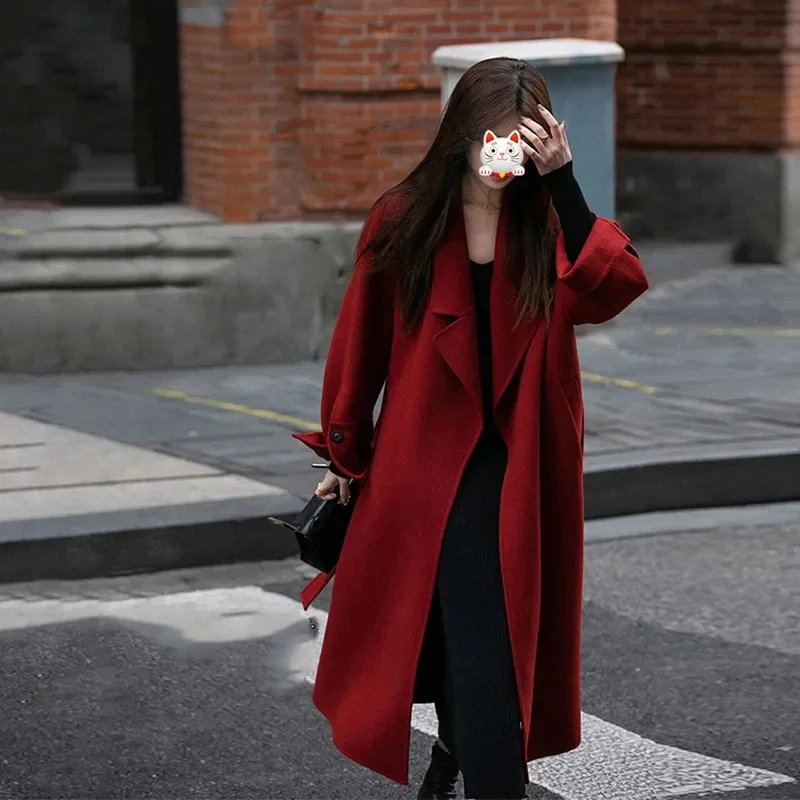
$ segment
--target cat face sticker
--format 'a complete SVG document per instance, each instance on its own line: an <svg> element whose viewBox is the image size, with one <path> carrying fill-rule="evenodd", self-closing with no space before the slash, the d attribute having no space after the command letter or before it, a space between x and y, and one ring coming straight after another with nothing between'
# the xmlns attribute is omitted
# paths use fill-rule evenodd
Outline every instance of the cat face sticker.
<svg viewBox="0 0 800 800"><path fill-rule="evenodd" d="M521 136L518 130L513 130L508 137L498 137L491 130L487 130L484 135L480 153L481 165L478 171L482 177L491 177L496 180L503 180L510 176L520 176L525 174L525 169L522 165L524 155L521 145Z"/></svg>

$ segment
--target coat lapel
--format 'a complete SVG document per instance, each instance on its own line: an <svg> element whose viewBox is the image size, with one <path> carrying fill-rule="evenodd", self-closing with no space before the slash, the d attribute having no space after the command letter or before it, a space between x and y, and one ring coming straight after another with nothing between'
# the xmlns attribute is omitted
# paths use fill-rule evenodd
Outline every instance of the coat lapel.
<svg viewBox="0 0 800 800"><path fill-rule="evenodd" d="M482 402L479 369L477 357L477 334L474 299L463 213L459 200L457 209L453 214L446 233L435 254L431 292L431 310L439 318L441 326L432 339L435 348L480 408Z"/></svg>
<svg viewBox="0 0 800 800"><path fill-rule="evenodd" d="M463 211L459 200L446 233L435 255L431 294L431 310L444 324L434 335L434 346L480 408L482 402L477 347L477 334L473 290ZM495 409L510 384L538 327L541 314L532 320L526 319L514 328L516 317L516 291L509 267L505 263L504 242L509 220L508 205L504 200L498 223L490 295L493 401Z"/></svg>

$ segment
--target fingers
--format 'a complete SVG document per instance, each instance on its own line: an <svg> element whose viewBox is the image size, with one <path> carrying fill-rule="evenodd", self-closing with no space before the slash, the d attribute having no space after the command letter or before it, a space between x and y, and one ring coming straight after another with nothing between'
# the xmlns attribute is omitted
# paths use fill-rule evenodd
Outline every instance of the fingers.
<svg viewBox="0 0 800 800"><path fill-rule="evenodd" d="M542 167L546 164L546 159L529 145L527 143L523 143L523 150L540 172Z"/></svg>
<svg viewBox="0 0 800 800"><path fill-rule="evenodd" d="M543 151L545 147L544 140L539 136L530 128L526 125L519 125L519 131L523 137L521 142L523 151L527 152L527 150L535 150L537 153Z"/></svg>
<svg viewBox="0 0 800 800"><path fill-rule="evenodd" d="M520 124L519 129L524 138L521 142L523 151L532 157L534 153L542 155L546 152L546 144L543 138L526 125ZM541 126L536 126L544 133L546 139L547 135ZM533 121L525 119L526 123Z"/></svg>
<svg viewBox="0 0 800 800"><path fill-rule="evenodd" d="M326 485L325 481L318 483L314 493L317 497L318 496L324 500L330 500L336 498L336 493L332 491L330 487Z"/></svg>
<svg viewBox="0 0 800 800"><path fill-rule="evenodd" d="M571 160L571 154L566 135L566 122L558 123L554 116L543 106L537 105L544 121L550 126L550 134L546 131L544 127L529 117L522 117L519 129L523 137L522 146L523 151L535 164L540 174L544 175Z"/></svg>
<svg viewBox="0 0 800 800"><path fill-rule="evenodd" d="M538 109L550 129L551 135L558 136L560 132L560 127L555 117L541 104L537 104Z"/></svg>
<svg viewBox="0 0 800 800"><path fill-rule="evenodd" d="M550 134L546 131L544 127L531 118L525 117L524 116L523 121L527 127L535 133L540 139L544 140L549 138Z"/></svg>
<svg viewBox="0 0 800 800"><path fill-rule="evenodd" d="M337 496L335 490L338 484L338 480L336 476L329 472L321 482L317 484L315 494L325 500L335 499Z"/></svg>
<svg viewBox="0 0 800 800"><path fill-rule="evenodd" d="M545 172L549 154L547 143L548 135L541 126L528 118L524 118L525 123L535 126L547 138L543 138L525 125L520 125L519 128L524 137L521 143L523 151L534 163L540 173Z"/></svg>
<svg viewBox="0 0 800 800"><path fill-rule="evenodd" d="M350 499L350 478L337 476L332 473L316 485L315 494L325 500L331 500L338 499L339 502L346 505Z"/></svg>
<svg viewBox="0 0 800 800"><path fill-rule="evenodd" d="M551 135L538 123L534 120L528 117L523 117L522 123L519 128L524 137L529 140L529 146L542 158L548 158L563 145L560 132L560 126L556 125L556 136ZM523 143L523 151L528 152L525 148ZM533 154L529 154L533 159Z"/></svg>
<svg viewBox="0 0 800 800"><path fill-rule="evenodd" d="M527 141L522 141L521 144L523 151L528 157L532 157L538 153Z"/></svg>
<svg viewBox="0 0 800 800"><path fill-rule="evenodd" d="M556 146L566 146L566 121L559 123L549 110L540 104L536 105L543 118L550 128L550 133L548 134L543 127L530 118L524 117L523 122L538 135L540 139L550 139L550 143Z"/></svg>

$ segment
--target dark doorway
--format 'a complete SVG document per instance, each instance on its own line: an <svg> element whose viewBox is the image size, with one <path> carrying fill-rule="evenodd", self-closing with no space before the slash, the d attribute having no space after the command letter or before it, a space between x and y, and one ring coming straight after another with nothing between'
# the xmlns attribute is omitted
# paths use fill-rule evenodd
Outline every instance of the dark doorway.
<svg viewBox="0 0 800 800"><path fill-rule="evenodd" d="M131 0L132 57L133 67L134 147L136 155L136 180L140 191L157 195L166 200L180 199L182 183L182 161L179 71L179 32L176 0Z"/></svg>
<svg viewBox="0 0 800 800"><path fill-rule="evenodd" d="M4 200L46 200L66 204L110 204L175 201L181 197L181 150L177 0L28 0L17 4L0 29L0 195Z"/></svg>

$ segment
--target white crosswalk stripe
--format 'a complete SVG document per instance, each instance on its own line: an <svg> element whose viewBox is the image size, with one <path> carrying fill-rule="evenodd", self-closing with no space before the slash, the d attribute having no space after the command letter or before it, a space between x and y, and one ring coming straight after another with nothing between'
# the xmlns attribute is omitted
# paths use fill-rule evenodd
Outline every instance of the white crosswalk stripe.
<svg viewBox="0 0 800 800"><path fill-rule="evenodd" d="M559 795L566 800L652 800L696 793L723 792L795 782L792 778L771 772L713 758L655 742L588 714L582 715L582 744L570 753L530 762L529 769L531 781ZM436 716L432 705L416 706L412 719L413 727L432 736L436 736Z"/></svg>

